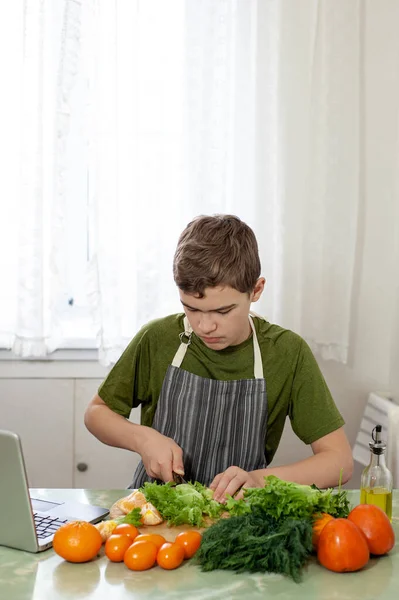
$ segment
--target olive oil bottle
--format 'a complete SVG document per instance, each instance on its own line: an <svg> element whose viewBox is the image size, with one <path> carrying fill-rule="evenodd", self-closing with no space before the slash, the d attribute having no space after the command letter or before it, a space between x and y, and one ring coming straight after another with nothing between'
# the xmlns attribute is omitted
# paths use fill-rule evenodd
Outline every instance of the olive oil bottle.
<svg viewBox="0 0 399 600"><path fill-rule="evenodd" d="M372 432L372 440L369 444L370 450L370 463L364 470L361 477L360 504L373 504L378 506L386 513L390 520L392 520L392 486L393 484L392 475L386 465L385 456L386 445L381 439L381 425L377 425Z"/></svg>

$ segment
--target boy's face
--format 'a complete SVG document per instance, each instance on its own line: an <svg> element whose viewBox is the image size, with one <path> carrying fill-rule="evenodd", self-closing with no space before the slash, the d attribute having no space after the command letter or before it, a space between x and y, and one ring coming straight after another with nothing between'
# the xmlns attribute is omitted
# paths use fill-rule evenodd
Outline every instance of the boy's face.
<svg viewBox="0 0 399 600"><path fill-rule="evenodd" d="M184 311L195 334L200 337L206 346L215 350L219 350L242 343L250 336L251 330L248 318L251 303L258 300L264 288L265 282L264 278L260 278L251 294L242 293L231 287L227 286L210 287L205 289L205 294L203 298L179 291L180 298L183 305Z"/></svg>

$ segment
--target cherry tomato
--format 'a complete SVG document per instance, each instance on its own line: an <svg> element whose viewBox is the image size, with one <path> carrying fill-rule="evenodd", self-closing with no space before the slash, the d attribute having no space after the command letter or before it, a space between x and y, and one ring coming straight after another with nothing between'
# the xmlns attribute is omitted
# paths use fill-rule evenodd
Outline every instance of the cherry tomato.
<svg viewBox="0 0 399 600"><path fill-rule="evenodd" d="M147 533L146 534L142 534L138 535L135 539L135 542L142 541L149 541L154 543L158 550L166 541L166 539L161 535L159 534Z"/></svg>
<svg viewBox="0 0 399 600"><path fill-rule="evenodd" d="M165 542L158 551L157 558L157 564L164 569L168 569L169 570L174 569L180 566L184 559L184 549L180 544Z"/></svg>
<svg viewBox="0 0 399 600"><path fill-rule="evenodd" d="M133 543L126 551L124 557L124 564L130 569L136 571L142 571L150 568L155 564L157 556L157 547L153 542L147 541L139 541Z"/></svg>
<svg viewBox="0 0 399 600"><path fill-rule="evenodd" d="M185 559L191 558L197 551L200 546L202 537L200 532L195 531L186 531L178 534L175 539L175 543L176 543L182 546L184 550L184 555Z"/></svg>
<svg viewBox="0 0 399 600"><path fill-rule="evenodd" d="M122 523L118 525L115 528L112 533L115 534L119 534L126 535L132 539L133 540L139 535L139 531L134 525L126 523Z"/></svg>
<svg viewBox="0 0 399 600"><path fill-rule="evenodd" d="M105 553L108 558L113 562L121 562L123 561L126 550L132 545L133 541L129 536L120 534L112 534L107 540L105 544Z"/></svg>

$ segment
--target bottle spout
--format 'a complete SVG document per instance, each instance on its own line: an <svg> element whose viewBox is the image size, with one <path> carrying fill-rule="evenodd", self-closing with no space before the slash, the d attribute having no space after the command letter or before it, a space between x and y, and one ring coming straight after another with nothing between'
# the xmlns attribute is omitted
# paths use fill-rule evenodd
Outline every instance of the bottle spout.
<svg viewBox="0 0 399 600"><path fill-rule="evenodd" d="M382 431L382 427L379 423L372 429L372 439L373 441L369 443L370 450L375 454L379 455L384 453L386 446L385 442L381 438Z"/></svg>
<svg viewBox="0 0 399 600"><path fill-rule="evenodd" d="M378 424L378 425L375 426L372 431L372 438L375 443L379 443L381 442L381 438L382 426Z"/></svg>

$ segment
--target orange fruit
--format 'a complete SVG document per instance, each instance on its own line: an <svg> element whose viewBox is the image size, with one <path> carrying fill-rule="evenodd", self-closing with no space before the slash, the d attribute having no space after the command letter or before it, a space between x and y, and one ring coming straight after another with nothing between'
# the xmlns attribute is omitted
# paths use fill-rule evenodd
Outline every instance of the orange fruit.
<svg viewBox="0 0 399 600"><path fill-rule="evenodd" d="M142 534L138 535L135 539L136 543L138 541L149 541L154 543L158 550L166 541L166 540L163 536L159 534L148 533L146 534Z"/></svg>
<svg viewBox="0 0 399 600"><path fill-rule="evenodd" d="M111 535L118 524L119 523L115 520L105 520L95 524L96 529L99 531L102 537L103 542L105 542L110 536Z"/></svg>
<svg viewBox="0 0 399 600"><path fill-rule="evenodd" d="M167 542L161 546L158 552L156 560L158 565L164 569L171 570L176 568L180 566L184 559L184 550L182 546L176 543L171 543Z"/></svg>
<svg viewBox="0 0 399 600"><path fill-rule="evenodd" d="M132 570L137 571L147 570L155 564L158 550L155 544L149 541L139 541L133 543L126 551L124 557L124 562L127 567Z"/></svg>
<svg viewBox="0 0 399 600"><path fill-rule="evenodd" d="M159 512L151 503L147 502L141 506L141 510L140 510L142 517L141 519L144 525L155 525L159 524L163 522L163 518Z"/></svg>
<svg viewBox="0 0 399 600"><path fill-rule="evenodd" d="M348 519L358 527L362 531L366 538L369 548L370 553L374 555L383 555L389 552L395 546L395 534L393 528L387 515L380 507L373 505L362 504L355 507L348 515Z"/></svg>
<svg viewBox="0 0 399 600"><path fill-rule="evenodd" d="M338 518L332 520L325 525L320 535L318 546L317 558L322 565L328 569L337 572L350 572L359 570L367 564L370 555L366 539L361 530L353 523L349 519Z"/></svg>
<svg viewBox="0 0 399 600"><path fill-rule="evenodd" d="M121 523L116 526L112 533L115 534L127 535L133 541L139 535L139 531L134 525L126 523Z"/></svg>
<svg viewBox="0 0 399 600"><path fill-rule="evenodd" d="M127 514L132 510L137 507L141 507L142 505L146 503L146 499L144 495L137 490L132 492L129 496L122 498L114 504L125 514Z"/></svg>
<svg viewBox="0 0 399 600"><path fill-rule="evenodd" d="M185 559L189 559L196 553L199 548L201 543L202 537L201 533L194 531L186 531L178 534L175 539L175 542L183 547Z"/></svg>
<svg viewBox="0 0 399 600"><path fill-rule="evenodd" d="M314 549L317 550L320 535L324 527L329 521L333 520L332 516L326 513L321 513L314 516L312 541Z"/></svg>
<svg viewBox="0 0 399 600"><path fill-rule="evenodd" d="M126 550L132 545L133 541L129 536L120 534L112 534L107 540L105 544L105 553L108 558L113 562L121 562L123 561Z"/></svg>
<svg viewBox="0 0 399 600"><path fill-rule="evenodd" d="M83 521L73 521L63 525L55 532L53 540L53 547L55 552L67 561L76 563L87 562L97 555L102 545L102 537L100 533L93 524Z"/></svg>

